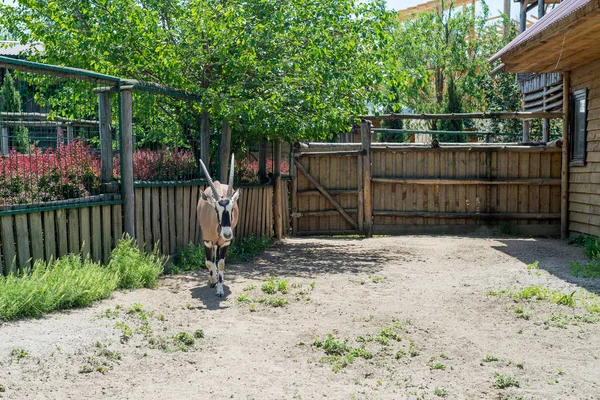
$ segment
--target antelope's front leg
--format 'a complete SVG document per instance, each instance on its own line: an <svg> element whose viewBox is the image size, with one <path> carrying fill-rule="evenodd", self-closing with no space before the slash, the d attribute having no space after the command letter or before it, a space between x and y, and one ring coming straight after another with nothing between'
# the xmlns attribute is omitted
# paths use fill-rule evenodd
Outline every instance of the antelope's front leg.
<svg viewBox="0 0 600 400"><path fill-rule="evenodd" d="M218 248L218 264L217 262L218 270L218 279L216 295L220 297L224 297L223 282L224 274L225 260L226 254L230 243L227 243L222 246Z"/></svg>
<svg viewBox="0 0 600 400"><path fill-rule="evenodd" d="M211 242L204 242L205 250L205 256L206 260L205 262L206 266L209 271L209 277L208 282L210 287L213 288L217 283L216 269L214 263L214 255L213 246Z"/></svg>

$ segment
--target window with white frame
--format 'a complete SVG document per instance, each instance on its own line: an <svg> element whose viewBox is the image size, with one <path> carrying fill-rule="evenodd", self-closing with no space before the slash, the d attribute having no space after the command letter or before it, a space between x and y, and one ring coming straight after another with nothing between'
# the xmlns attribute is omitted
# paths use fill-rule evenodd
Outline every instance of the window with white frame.
<svg viewBox="0 0 600 400"><path fill-rule="evenodd" d="M570 148L569 161L571 166L581 166L585 165L586 159L586 137L587 115L587 89L581 89L574 92L571 99L570 110L570 133L569 138Z"/></svg>

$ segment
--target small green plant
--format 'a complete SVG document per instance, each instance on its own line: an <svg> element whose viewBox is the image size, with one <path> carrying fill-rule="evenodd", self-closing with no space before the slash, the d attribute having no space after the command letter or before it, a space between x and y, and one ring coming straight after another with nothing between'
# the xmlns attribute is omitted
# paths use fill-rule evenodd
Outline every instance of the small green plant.
<svg viewBox="0 0 600 400"><path fill-rule="evenodd" d="M257 285L251 284L243 288L244 291L250 291L255 289Z"/></svg>
<svg viewBox="0 0 600 400"><path fill-rule="evenodd" d="M448 396L449 395L449 391L445 389L439 388L436 387L434 391L434 395L438 396L439 397L444 397L444 398Z"/></svg>
<svg viewBox="0 0 600 400"><path fill-rule="evenodd" d="M571 262L570 265L571 271L573 276L584 278L600 278L600 261L596 260L592 260L594 261L589 261L584 264L582 264L576 261Z"/></svg>
<svg viewBox="0 0 600 400"><path fill-rule="evenodd" d="M534 263L528 264L527 265L528 274L532 274L533 272L536 276L540 276L541 274L539 270L539 261L535 261Z"/></svg>
<svg viewBox="0 0 600 400"><path fill-rule="evenodd" d="M29 359L30 357L29 353L26 350L18 348L14 348L10 353L11 361L15 361L19 362L24 359Z"/></svg>
<svg viewBox="0 0 600 400"><path fill-rule="evenodd" d="M263 283L262 287L262 291L268 294L274 294L278 292L285 294L288 292L287 285L287 281L278 279L274 277L269 277L267 282Z"/></svg>
<svg viewBox="0 0 600 400"><path fill-rule="evenodd" d="M600 243L598 238L593 236L585 235L581 235L574 238L569 239L568 244L575 244L585 249L585 255L591 260L600 260Z"/></svg>
<svg viewBox="0 0 600 400"><path fill-rule="evenodd" d="M432 370L444 370L446 369L446 365L438 361L435 361L433 357L427 364L430 368Z"/></svg>
<svg viewBox="0 0 600 400"><path fill-rule="evenodd" d="M139 313L143 312L143 305L138 303L134 303L127 311L128 314Z"/></svg>
<svg viewBox="0 0 600 400"><path fill-rule="evenodd" d="M406 353L407 352L402 349L401 349L397 351L395 355L395 359L399 359L403 358L406 354Z"/></svg>
<svg viewBox="0 0 600 400"><path fill-rule="evenodd" d="M520 369L524 369L524 362L520 362L516 364L517 368Z"/></svg>
<svg viewBox="0 0 600 400"><path fill-rule="evenodd" d="M523 319L528 320L531 318L531 314L525 310L523 306L519 305L515 307L514 312L516 317L519 318Z"/></svg>
<svg viewBox="0 0 600 400"><path fill-rule="evenodd" d="M119 316L119 312L118 310L114 310L114 311L109 308L107 308L107 309L97 317L102 318L114 319L118 317Z"/></svg>
<svg viewBox="0 0 600 400"><path fill-rule="evenodd" d="M205 334L202 328L198 328L194 333L194 338L199 339L201 339L205 337Z"/></svg>
<svg viewBox="0 0 600 400"><path fill-rule="evenodd" d="M371 281L374 283L379 283L384 282L387 278L380 276L376 276L376 275L371 277Z"/></svg>
<svg viewBox="0 0 600 400"><path fill-rule="evenodd" d="M0 393L5 392L6 390L6 386L2 384L0 384Z"/></svg>
<svg viewBox="0 0 600 400"><path fill-rule="evenodd" d="M260 303L262 303L276 308L279 307L283 307L287 305L289 303L288 300L282 297L277 297L265 296L267 297L262 297L256 300Z"/></svg>
<svg viewBox="0 0 600 400"><path fill-rule="evenodd" d="M502 389L510 387L520 387L520 382L516 378L509 376L501 374L496 373L495 376L496 378L494 382L494 387Z"/></svg>
<svg viewBox="0 0 600 400"><path fill-rule="evenodd" d="M413 341L411 339L409 346L409 353L411 357L415 357L419 355L420 353L418 349L414 345Z"/></svg>
<svg viewBox="0 0 600 400"><path fill-rule="evenodd" d="M241 303L250 302L251 302L251 300L248 295L248 294L243 293L238 295L237 301Z"/></svg>
<svg viewBox="0 0 600 400"><path fill-rule="evenodd" d="M193 337L189 334L185 332L180 332L173 336L173 338L176 343L178 342L186 346L190 346L194 345L195 341L194 337Z"/></svg>
<svg viewBox="0 0 600 400"><path fill-rule="evenodd" d="M445 353L441 353L439 357L442 359L448 360L449 358Z"/></svg>
<svg viewBox="0 0 600 400"><path fill-rule="evenodd" d="M82 374L85 374L93 372L95 370L89 365L84 365L80 367L78 372Z"/></svg>
<svg viewBox="0 0 600 400"><path fill-rule="evenodd" d="M121 335L120 339L121 343L125 343L126 342L132 337L133 333L132 329L124 322L119 321L115 323L115 327L120 329L121 331Z"/></svg>
<svg viewBox="0 0 600 400"><path fill-rule="evenodd" d="M486 355L483 359L483 362L490 362L499 361L500 359L498 357L490 355Z"/></svg>

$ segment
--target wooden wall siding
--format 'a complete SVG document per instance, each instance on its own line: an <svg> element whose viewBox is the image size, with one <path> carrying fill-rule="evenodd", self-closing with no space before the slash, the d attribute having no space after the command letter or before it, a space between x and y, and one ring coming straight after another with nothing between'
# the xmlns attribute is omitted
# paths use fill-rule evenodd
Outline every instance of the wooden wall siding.
<svg viewBox="0 0 600 400"><path fill-rule="evenodd" d="M206 186L190 186L139 188L135 188L136 204L136 233L139 243L143 243L146 249L152 249L157 242L161 251L165 254L174 254L192 244L201 244L201 233L196 214L197 205L200 193ZM269 186L263 187L241 188L238 204L240 211L240 221L234 232L235 237L240 238L251 236L273 236L273 189Z"/></svg>
<svg viewBox="0 0 600 400"><path fill-rule="evenodd" d="M582 167L570 166L569 183L569 229L572 234L585 233L600 236L600 59L572 71L571 76L571 93L582 88L588 88L587 142L586 147L586 165Z"/></svg>
<svg viewBox="0 0 600 400"><path fill-rule="evenodd" d="M317 155L305 154L297 159L310 175L316 179L350 216L356 222L358 218L358 157L354 155ZM326 233L331 233L349 231L354 229L349 222L338 212L329 200L319 193L316 186L298 169L296 173L297 181L297 210L292 212L299 213L297 234Z"/></svg>
<svg viewBox="0 0 600 400"><path fill-rule="evenodd" d="M380 146L374 144L371 149L371 169L373 233L434 232L450 231L459 232L481 225L508 223L518 227L519 232L537 234L558 234L560 226L560 183L561 153L559 148L534 147L469 146L435 149L412 146ZM342 207L355 221L363 217L362 184L356 170L360 168L355 146L329 148L315 146L303 148L296 156L301 165ZM295 175L295 205L292 209L296 234L325 234L358 232L338 212L297 167Z"/></svg>
<svg viewBox="0 0 600 400"><path fill-rule="evenodd" d="M84 207L0 216L0 274L6 274L30 267L38 260L50 260L71 252L81 252L86 256L90 256L93 260L107 262L110 253L122 235L122 206L119 204Z"/></svg>
<svg viewBox="0 0 600 400"><path fill-rule="evenodd" d="M488 224L491 219L522 225L558 225L560 209L560 163L561 157L559 149L534 149L530 152L505 150L483 151L461 149L449 151L426 151L374 150L372 154L372 168L374 231L382 231L381 226L416 225L475 225Z"/></svg>

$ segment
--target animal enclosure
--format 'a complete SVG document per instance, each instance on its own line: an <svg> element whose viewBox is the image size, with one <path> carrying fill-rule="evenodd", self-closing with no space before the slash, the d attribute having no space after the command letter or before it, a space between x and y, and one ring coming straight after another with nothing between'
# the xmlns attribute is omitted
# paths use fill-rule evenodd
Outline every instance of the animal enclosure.
<svg viewBox="0 0 600 400"><path fill-rule="evenodd" d="M298 148L295 154L296 169L293 196L294 232L299 235L348 233L361 233L369 227L368 215L372 214L372 234L432 233L463 233L481 226L506 224L520 233L552 235L560 232L560 189L561 149L543 146L499 145L463 145L443 144L438 148L399 144L372 144L369 149L370 163L368 172L370 195L365 195L364 185L365 153L358 144L310 144Z"/></svg>

